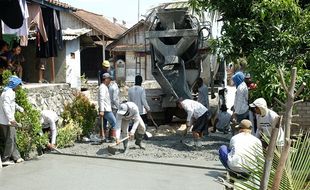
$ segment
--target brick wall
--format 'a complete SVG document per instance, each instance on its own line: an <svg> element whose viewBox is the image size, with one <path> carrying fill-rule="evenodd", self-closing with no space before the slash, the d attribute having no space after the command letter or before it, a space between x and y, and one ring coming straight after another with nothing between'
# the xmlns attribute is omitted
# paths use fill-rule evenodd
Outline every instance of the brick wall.
<svg viewBox="0 0 310 190"><path fill-rule="evenodd" d="M308 101L309 102L304 102L296 104L294 107L294 108L293 114L298 114L301 116L299 117L294 117L293 120L294 123L298 123L300 126L301 127L297 127L293 126L292 129L292 133L296 133L297 132L301 129L306 130L304 131L310 130L310 102Z"/></svg>

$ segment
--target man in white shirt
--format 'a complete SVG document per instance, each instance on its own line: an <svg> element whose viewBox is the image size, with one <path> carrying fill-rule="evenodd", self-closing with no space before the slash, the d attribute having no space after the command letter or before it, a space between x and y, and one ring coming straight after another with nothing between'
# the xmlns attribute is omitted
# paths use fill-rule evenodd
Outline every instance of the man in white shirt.
<svg viewBox="0 0 310 190"><path fill-rule="evenodd" d="M49 110L43 110L41 113L41 117L42 131L45 132L49 132L51 139L49 144L48 142L47 148L51 149L55 148L57 133L57 124L56 124L59 118L55 111Z"/></svg>
<svg viewBox="0 0 310 190"><path fill-rule="evenodd" d="M245 119L240 122L240 124L235 128L239 129L239 133L231 138L229 147L222 145L219 150L219 156L220 160L225 168L232 171L236 173L244 174L248 174L250 168L254 170L257 166L252 163L258 163L258 158L263 156L262 144L260 140L251 134L252 122Z"/></svg>
<svg viewBox="0 0 310 190"><path fill-rule="evenodd" d="M186 132L193 124L192 132L194 139L194 140L196 146L201 146L201 142L200 141L203 136L203 132L208 129L209 113L208 109L200 103L196 101L189 99L182 100L182 98L177 101L177 105L180 109L184 109L185 110L187 114L186 127L187 127Z"/></svg>
<svg viewBox="0 0 310 190"><path fill-rule="evenodd" d="M15 117L15 111L17 110L23 113L24 109L18 105L15 101L15 92L19 87L22 83L22 80L16 76L10 76L8 85L4 88L0 98L0 152L3 166L4 165L14 164L14 162L19 163L24 161L21 156L17 148L16 139L16 128L22 126L16 122ZM11 159L14 161L12 163Z"/></svg>
<svg viewBox="0 0 310 190"><path fill-rule="evenodd" d="M270 138L271 136L272 128L274 128L278 122L279 116L277 113L267 107L267 103L264 98L258 98L251 104L250 105L255 111L256 115L257 125L257 129L255 135L257 138L261 138L261 134L263 133L265 135ZM283 146L284 144L284 132L282 128L280 127L276 143L278 147L279 146ZM264 147L267 146L264 142Z"/></svg>
<svg viewBox="0 0 310 190"><path fill-rule="evenodd" d="M137 106L139 110L139 113L144 122L147 123L147 114L150 110L150 108L146 99L146 95L145 90L141 85L142 85L143 78L139 75L138 74L135 78L135 85L128 90L128 101L130 102L134 102Z"/></svg>
<svg viewBox="0 0 310 190"><path fill-rule="evenodd" d="M117 112L116 121L117 139L121 139L120 138L121 135L123 139L124 138L128 136L128 132L131 139L135 136L136 142L135 140L135 144L139 146L141 149L145 149L142 145L141 143L145 133L146 129L145 124L142 119L139 113L139 110L136 104L132 102L128 102L120 104L119 110ZM128 149L128 140L124 140L126 141L123 141L124 149L124 153L127 153ZM129 122L133 120L133 125L130 131L129 130Z"/></svg>
<svg viewBox="0 0 310 190"><path fill-rule="evenodd" d="M109 93L108 87L112 79L109 73L104 73L102 76L102 80L100 85L99 88L98 95L99 115L101 122L101 126L102 124L103 122L104 131L105 141L108 141L109 133L107 126L107 121L110 124L112 132L112 138L115 138L116 134L115 133L115 126L116 120L114 115L112 111L111 105L111 101ZM103 131L100 131L100 134L103 138Z"/></svg>
<svg viewBox="0 0 310 190"><path fill-rule="evenodd" d="M108 90L109 88L109 93L111 101L111 105L112 111L115 117L119 106L119 88L117 84L114 80L112 80L109 85Z"/></svg>
<svg viewBox="0 0 310 190"><path fill-rule="evenodd" d="M249 110L248 101L248 89L246 84L244 81L245 76L244 75L242 72L237 72L237 73L233 75L232 79L237 89L236 92L234 101L233 112L233 117L236 118L237 122L239 123L244 119L248 119Z"/></svg>

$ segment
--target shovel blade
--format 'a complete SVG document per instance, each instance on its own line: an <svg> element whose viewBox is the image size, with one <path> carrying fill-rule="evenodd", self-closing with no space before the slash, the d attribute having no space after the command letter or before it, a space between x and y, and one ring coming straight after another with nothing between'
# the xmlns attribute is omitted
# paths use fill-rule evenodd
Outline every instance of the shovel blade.
<svg viewBox="0 0 310 190"><path fill-rule="evenodd" d="M110 146L108 146L108 149L107 149L110 154L115 155L116 151L116 149Z"/></svg>

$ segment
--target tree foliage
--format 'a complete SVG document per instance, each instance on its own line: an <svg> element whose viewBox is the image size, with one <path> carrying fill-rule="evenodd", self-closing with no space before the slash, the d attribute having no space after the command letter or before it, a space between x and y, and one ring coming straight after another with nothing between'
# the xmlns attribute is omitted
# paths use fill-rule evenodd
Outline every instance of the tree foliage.
<svg viewBox="0 0 310 190"><path fill-rule="evenodd" d="M217 40L215 48L223 55L228 62L236 60L241 57L246 58L248 65L246 71L252 74L254 81L258 83L258 87L254 94L253 98L264 97L271 105L274 97L284 100L284 92L281 88L276 69L282 68L289 81L289 73L292 66L296 66L298 69L297 88L303 81L309 84L310 80L310 74L309 70L310 60L310 12L306 6L306 1L286 0L236 0L232 1L222 0L190 0L189 2L196 11L202 11L207 8L217 10L221 13L224 24L222 30L222 37ZM310 100L310 89L306 88L300 98Z"/></svg>

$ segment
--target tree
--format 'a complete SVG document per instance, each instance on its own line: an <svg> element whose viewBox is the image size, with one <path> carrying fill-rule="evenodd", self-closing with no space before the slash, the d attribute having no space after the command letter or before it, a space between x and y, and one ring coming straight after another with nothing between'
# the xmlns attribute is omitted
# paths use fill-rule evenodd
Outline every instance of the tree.
<svg viewBox="0 0 310 190"><path fill-rule="evenodd" d="M284 91L282 91L279 78L277 74L277 69L280 68L284 71L285 80L289 82L289 75L290 71L293 66L297 67L297 86L301 85L303 81L309 84L310 80L310 73L307 69L307 63L309 66L310 60L310 12L306 5L306 1L284 0L236 0L232 1L222 0L190 0L189 3L198 12L208 8L217 10L221 13L224 24L222 30L223 34L221 38L216 40L215 48L223 55L228 62L235 61L241 57L247 59L248 67L245 69L252 74L254 80L258 83L258 87L253 94L253 98L264 97L270 105L273 105L273 97L277 97L283 101L285 97ZM299 97L308 100L310 99L310 89L306 88L304 92Z"/></svg>

